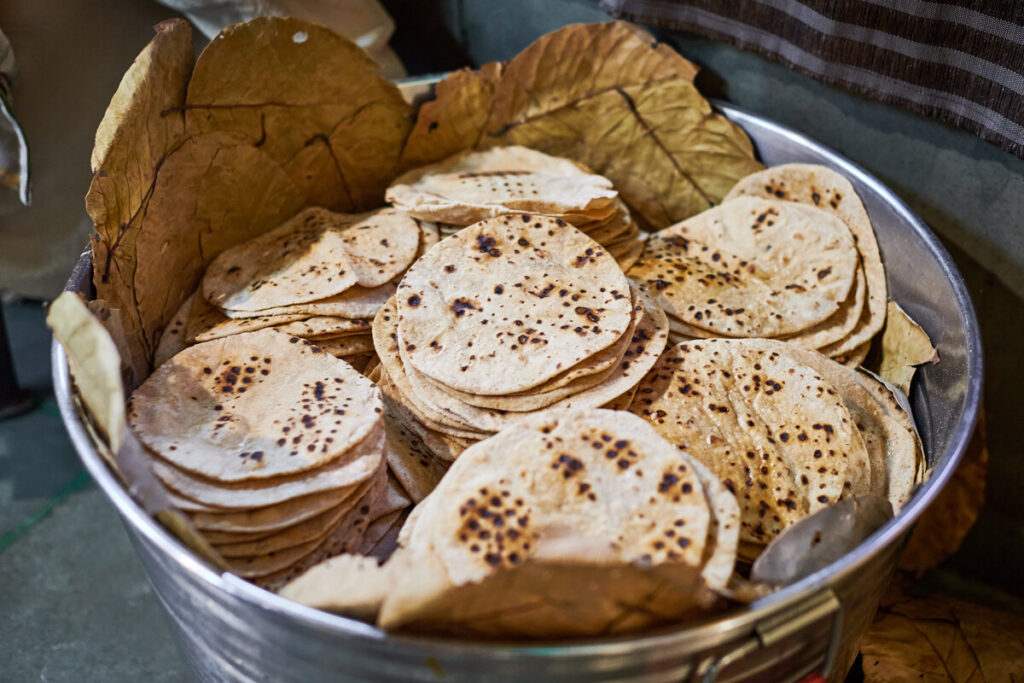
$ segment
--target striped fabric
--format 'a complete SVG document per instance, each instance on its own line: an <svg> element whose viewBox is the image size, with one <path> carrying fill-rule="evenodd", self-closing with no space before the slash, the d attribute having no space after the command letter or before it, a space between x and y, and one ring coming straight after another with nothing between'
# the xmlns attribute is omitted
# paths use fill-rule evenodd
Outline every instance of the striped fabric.
<svg viewBox="0 0 1024 683"><path fill-rule="evenodd" d="M818 79L961 126L1024 158L1024 2L887 0L602 0L601 7L612 15L643 24L697 33L761 54Z"/></svg>

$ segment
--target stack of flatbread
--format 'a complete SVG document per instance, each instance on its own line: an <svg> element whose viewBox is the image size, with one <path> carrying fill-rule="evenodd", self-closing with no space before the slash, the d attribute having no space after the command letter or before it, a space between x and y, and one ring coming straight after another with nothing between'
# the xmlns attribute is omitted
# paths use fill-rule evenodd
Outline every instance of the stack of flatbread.
<svg viewBox="0 0 1024 683"><path fill-rule="evenodd" d="M210 263L199 288L183 305L164 331L156 352L156 366L190 344L222 338L243 332L273 327L291 336L312 341L324 351L351 362L358 369L368 373L375 362L369 322L395 289L395 283L419 254L438 240L437 227L390 208L359 215L339 214L315 207L304 210L272 231L223 252Z"/></svg>
<svg viewBox="0 0 1024 683"><path fill-rule="evenodd" d="M170 493L172 502L183 511L237 574L269 588L276 587L320 560L343 551L369 551L409 501L398 487L389 486L384 456L385 441L380 394L373 384L347 364L308 342L269 328L196 344L164 363L133 393L128 406L128 422L151 456L154 473ZM375 537L367 541L366 528L380 519Z"/></svg>
<svg viewBox="0 0 1024 683"><path fill-rule="evenodd" d="M557 218L523 213L484 220L442 240L416 262L401 281L395 297L384 306L373 322L374 345L381 360L379 381L389 411L439 459L450 462L469 445L537 411L552 408L593 408L625 401L667 344L668 323L663 311L630 284L613 258L588 236Z"/></svg>
<svg viewBox="0 0 1024 683"><path fill-rule="evenodd" d="M394 206L418 218L437 223L443 234L450 234L479 221L506 213L523 212L549 215L574 225L600 244L626 269L636 261L642 251L644 235L609 180L590 171L577 162L551 156L518 145L463 152L444 161L410 171L396 179L385 196Z"/></svg>
<svg viewBox="0 0 1024 683"><path fill-rule="evenodd" d="M313 606L376 620L383 627L487 637L560 637L610 635L699 613L713 604L715 591L726 587L735 561L739 513L735 497L697 460L669 444L642 420L623 411L592 410L551 411L511 427L465 451L430 497L414 511L400 534L399 548L385 565L348 555L327 561L285 587L281 595Z"/></svg>
<svg viewBox="0 0 1024 683"><path fill-rule="evenodd" d="M881 330L886 316L886 287L884 270L870 220L850 182L826 167L794 164L760 171L739 181L722 204L651 236L639 261L627 272L658 300L669 316L673 341L718 337L780 339L821 353L851 366L858 366L867 355L873 336Z"/></svg>
<svg viewBox="0 0 1024 683"><path fill-rule="evenodd" d="M890 389L867 373L844 366L816 352L774 340L709 339L680 343L667 350L639 387L628 409L650 421L660 434L701 461L738 497L741 513L741 555L752 558L785 527L845 497L869 492L887 497L896 513L909 498L913 486L923 479L926 463L913 423Z"/></svg>

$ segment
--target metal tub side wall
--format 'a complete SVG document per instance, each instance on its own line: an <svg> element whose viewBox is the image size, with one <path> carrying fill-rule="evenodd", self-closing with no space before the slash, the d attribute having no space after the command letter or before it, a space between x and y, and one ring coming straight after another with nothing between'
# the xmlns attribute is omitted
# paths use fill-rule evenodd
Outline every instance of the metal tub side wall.
<svg viewBox="0 0 1024 683"><path fill-rule="evenodd" d="M198 679L205 681L315 681L337 679L388 681L487 680L519 681L529 678L547 681L677 681L699 676L710 663L758 639L754 626L781 613L800 613L813 596L798 596L791 603L749 612L688 632L669 632L651 637L626 638L587 646L515 647L471 645L411 638L384 638L373 632L364 635L342 634L332 627L330 616L321 623L294 620L290 615L205 582L193 574L179 571L175 561L133 531L132 535L146 571L177 632L177 636ZM857 643L866 630L891 575L902 543L898 540L818 594L835 594L842 611L840 643L833 679L840 680L857 654ZM720 672L719 681L785 680L818 668L832 636L828 621L809 623L784 640L758 645L751 654ZM246 591L239 579L235 588Z"/></svg>
<svg viewBox="0 0 1024 683"><path fill-rule="evenodd" d="M832 679L841 680L874 613L912 525L953 473L973 428L980 395L981 367L980 341L972 306L954 266L937 240L895 195L863 170L799 134L728 105L718 106L747 130L766 165L795 161L826 164L850 176L879 230L879 241L888 269L891 292L926 329L938 346L943 363L923 369L911 398L935 473L903 512L854 551L831 566L746 608L692 627L580 645L492 646L386 635L368 625L296 605L230 575L219 575L203 564L135 504L89 443L73 404L66 362L61 348L55 344L53 358L55 388L64 421L83 462L120 512L157 595L170 615L178 642L197 677L203 680L310 681L344 678L385 681L444 680L680 680L695 677L716 680L789 680L817 667L827 653L834 662ZM68 289L89 292L91 263L85 254L73 273ZM822 619L807 621L807 613L821 613Z"/></svg>

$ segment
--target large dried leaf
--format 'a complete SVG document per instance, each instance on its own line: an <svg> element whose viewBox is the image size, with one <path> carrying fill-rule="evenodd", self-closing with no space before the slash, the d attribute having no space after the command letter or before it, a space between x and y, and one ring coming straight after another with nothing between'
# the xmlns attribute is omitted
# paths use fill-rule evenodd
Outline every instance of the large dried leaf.
<svg viewBox="0 0 1024 683"><path fill-rule="evenodd" d="M154 26L156 35L138 56L123 77L98 127L91 157L91 170L107 177L113 183L123 183L116 191L128 192L146 185L145 178L155 172L154 167L177 138L183 134L184 120L180 110L193 64L193 49L189 22L180 19L170 19Z"/></svg>
<svg viewBox="0 0 1024 683"><path fill-rule="evenodd" d="M89 310L108 332L121 359L122 378L125 389L129 394L148 376L150 368L147 359L141 354L141 348L137 345L131 344L125 334L125 326L119 309L113 308L105 301L100 298L85 302Z"/></svg>
<svg viewBox="0 0 1024 683"><path fill-rule="evenodd" d="M422 105L417 115L415 127L402 152L401 166L406 169L417 168L446 158L466 149L478 147L479 137L485 126L493 99L494 89L503 71L503 63L493 62L483 65L477 72L466 68L454 72L438 83L435 88L435 99Z"/></svg>
<svg viewBox="0 0 1024 683"><path fill-rule="evenodd" d="M667 46L655 43L651 35L622 22L572 25L544 36L504 65L487 64L478 72L459 71L438 85L436 100L423 105L402 156L404 168L436 161L463 149L518 144L579 161L611 179L628 203L653 227L664 227L718 203L739 178L763 167L752 157L752 148L743 131L713 110L692 84L695 68Z"/></svg>
<svg viewBox="0 0 1024 683"><path fill-rule="evenodd" d="M358 46L326 28L293 18L266 17L228 27L210 43L198 60L189 86L185 111L187 132L236 131L283 166L305 195L307 203L342 211L368 210L382 204L384 188L394 176L402 143L410 128L410 109L395 85L377 75L377 66Z"/></svg>
<svg viewBox="0 0 1024 683"><path fill-rule="evenodd" d="M182 20L172 20L156 25L156 35L136 59L123 78L98 128L92 158L93 179L86 197L86 208L95 225L96 233L93 238L94 279L98 296L120 311L125 337L134 348L142 349L145 357L151 350L152 340L148 339L135 305L133 278L138 265L133 235L152 191L158 170L167 153L181 143L184 132L184 119L181 110L193 61L190 25Z"/></svg>
<svg viewBox="0 0 1024 683"><path fill-rule="evenodd" d="M113 339L76 293L64 292L53 301L47 315L47 323L65 350L70 372L82 401L89 412L111 452L116 452L120 447L126 423L125 398L121 372L121 359Z"/></svg>
<svg viewBox="0 0 1024 683"><path fill-rule="evenodd" d="M900 387L904 393L909 395L910 386L917 367L926 364L939 362L939 357L926 332L894 301L889 301L885 326L883 333L879 374L884 379Z"/></svg>
<svg viewBox="0 0 1024 683"><path fill-rule="evenodd" d="M166 158L162 165L146 210L131 236L139 263L146 264L132 275L133 296L148 340L155 340L160 329L173 316L183 300L195 289L205 268L215 256L228 247L272 229L294 214L303 204L302 194L281 167L262 151L236 136L225 133L209 133L190 138Z"/></svg>
<svg viewBox="0 0 1024 683"><path fill-rule="evenodd" d="M985 481L988 459L985 418L983 412L962 460L952 478L919 520L899 563L900 568L920 576L927 570L942 563L956 552L975 522L985 498Z"/></svg>
<svg viewBox="0 0 1024 683"><path fill-rule="evenodd" d="M869 683L883 683L909 681L972 683L1024 680L1024 615L996 610L940 596L913 598L892 590L884 599L877 615L861 646L865 679Z"/></svg>

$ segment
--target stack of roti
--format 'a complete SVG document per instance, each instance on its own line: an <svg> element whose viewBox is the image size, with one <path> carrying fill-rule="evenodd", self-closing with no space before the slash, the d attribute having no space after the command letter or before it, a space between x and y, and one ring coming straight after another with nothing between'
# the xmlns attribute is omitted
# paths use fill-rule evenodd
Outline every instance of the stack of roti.
<svg viewBox="0 0 1024 683"><path fill-rule="evenodd" d="M368 525L410 503L401 491L388 485L384 456L385 441L379 390L349 365L309 342L269 328L192 345L161 365L131 396L128 407L129 425L148 450L156 476L169 491L171 497L238 575L273 589L321 559L346 550L361 550Z"/></svg>
<svg viewBox="0 0 1024 683"><path fill-rule="evenodd" d="M210 265L197 292L185 302L164 332L154 358L157 366L189 344L223 338L243 332L273 327L291 336L312 341L332 355L349 360L357 369L370 371L374 358L369 322L395 289L395 283L419 254L438 240L436 227L393 209L383 209L366 214L346 215L315 207L304 210L276 229L222 252Z"/></svg>
<svg viewBox="0 0 1024 683"><path fill-rule="evenodd" d="M667 344L668 322L662 310L631 286L614 259L599 244L559 218L521 213L481 221L440 241L408 270L393 299L384 306L373 322L374 345L381 360L380 385L390 412L439 459L450 462L466 447L541 409L594 407L625 401Z"/></svg>
<svg viewBox="0 0 1024 683"><path fill-rule="evenodd" d="M741 513L741 555L751 559L785 527L845 497L869 492L887 497L896 513L909 498L912 487L923 479L926 463L914 426L889 389L867 373L843 366L819 353L774 340L711 339L680 343L667 350L639 387L628 409L650 421L662 436L700 460L738 497Z"/></svg>
<svg viewBox="0 0 1024 683"><path fill-rule="evenodd" d="M507 213L522 212L546 214L572 224L603 246L625 269L635 262L643 248L643 235L623 201L607 178L593 173L577 162L551 156L522 146L506 146L463 152L441 162L413 170L396 179L385 196L394 206L418 218L438 223L442 233L449 234L479 221Z"/></svg>
<svg viewBox="0 0 1024 683"><path fill-rule="evenodd" d="M699 613L713 605L715 591L725 588L734 567L739 514L735 498L699 461L669 444L641 419L622 411L590 409L579 411L550 411L515 425L465 451L432 495L413 512L400 535L399 548L383 567L359 557L341 556L314 568L281 591L284 596L320 608L375 619L382 627L489 637L573 637L621 633Z"/></svg>
<svg viewBox="0 0 1024 683"><path fill-rule="evenodd" d="M720 205L657 233L647 241L644 253L628 273L656 297L669 316L674 341L717 337L781 339L807 349L816 349L837 360L857 367L867 355L872 337L882 329L886 314L886 278L871 223L851 184L842 175L822 166L792 164L764 170L742 179Z"/></svg>

